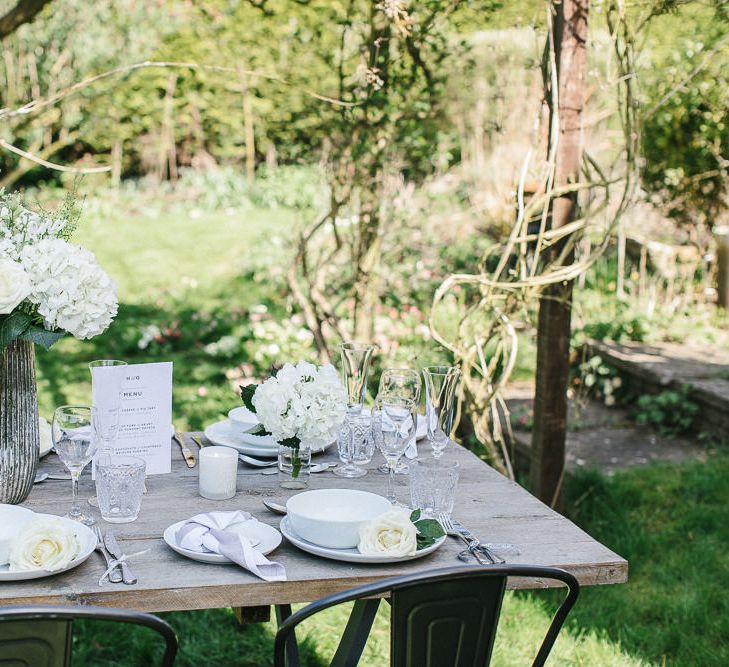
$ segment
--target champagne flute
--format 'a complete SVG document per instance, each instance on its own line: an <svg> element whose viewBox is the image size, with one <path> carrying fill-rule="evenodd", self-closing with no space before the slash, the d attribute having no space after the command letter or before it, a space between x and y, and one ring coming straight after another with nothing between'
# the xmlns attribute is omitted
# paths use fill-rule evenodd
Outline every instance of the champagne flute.
<svg viewBox="0 0 729 667"><path fill-rule="evenodd" d="M61 406L55 410L53 418L52 429L53 440L56 452L70 473L72 484L72 506L66 517L90 526L95 523L93 517L83 514L78 499L78 483L81 473L86 465L91 461L96 451L96 439L93 433L93 411L91 407L85 406Z"/></svg>
<svg viewBox="0 0 729 667"><path fill-rule="evenodd" d="M388 479L388 500L395 506L400 506L395 496L394 487L394 478L397 464L407 448L416 431L417 406L412 400L396 397L384 396L376 405L373 415L373 427L377 432L377 443L387 463L389 472Z"/></svg>
<svg viewBox="0 0 729 667"><path fill-rule="evenodd" d="M426 393L426 414L428 433L428 439L431 444L434 458L439 459L448 443L450 434L452 430L456 403L456 397L460 376L460 371L457 367L437 366L431 366L423 369Z"/></svg>
<svg viewBox="0 0 729 667"><path fill-rule="evenodd" d="M421 382L419 372L409 368L389 368L382 371L380 379L377 399L388 396L406 398L415 402L417 407L420 401L421 389ZM406 474L410 471L408 464L401 460L396 467L395 474ZM389 473L388 464L384 463L378 467L379 472ZM410 446L416 451L414 439Z"/></svg>
<svg viewBox="0 0 729 667"><path fill-rule="evenodd" d="M342 374L348 397L347 413L338 435L338 443L339 457L343 464L333 470L334 474L347 478L357 478L366 475L367 470L355 464L358 452L368 448L368 443L362 439L368 437L361 429L361 416L365 398L371 359L375 346L368 343L346 342L340 345L342 364Z"/></svg>

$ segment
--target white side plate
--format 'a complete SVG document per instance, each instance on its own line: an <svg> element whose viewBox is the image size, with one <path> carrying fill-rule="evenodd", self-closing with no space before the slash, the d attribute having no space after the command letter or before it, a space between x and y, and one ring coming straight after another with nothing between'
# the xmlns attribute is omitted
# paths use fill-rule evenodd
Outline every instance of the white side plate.
<svg viewBox="0 0 729 667"><path fill-rule="evenodd" d="M281 533L290 542L302 550L311 554L334 560L356 563L371 564L383 564L403 562L424 557L438 549L445 542L446 536L441 537L431 546L418 551L414 555L400 557L363 555L356 548L350 549L336 549L318 546L305 540L297 535L290 526L288 517L284 517L281 521L280 526Z"/></svg>
<svg viewBox="0 0 729 667"><path fill-rule="evenodd" d="M275 458L278 454L278 445L271 436L254 436L242 433L227 419L206 427L204 434L209 441L216 445L231 447L244 454L252 456ZM312 450L314 454L323 452L330 444L326 447Z"/></svg>
<svg viewBox="0 0 729 667"><path fill-rule="evenodd" d="M76 558L64 568L54 571L50 571L41 569L35 570L9 571L8 565L0 566L0 582L9 581L21 581L46 577L62 573L72 569L83 563L93 552L96 546L97 540L96 536L92 530L86 526L80 523L64 517L58 517L53 515L43 514L36 514L36 519L45 519L49 518L58 519L68 524L73 530L79 542L80 550Z"/></svg>
<svg viewBox="0 0 729 667"><path fill-rule="evenodd" d="M236 526L238 532L249 538L254 544L257 550L266 555L270 553L280 545L282 537L278 530L255 519ZM178 553L189 558L200 562L214 564L228 564L233 563L227 557L214 553L206 553L189 550L177 545L175 534L186 521L180 521L170 526L164 531L163 538L169 547Z"/></svg>

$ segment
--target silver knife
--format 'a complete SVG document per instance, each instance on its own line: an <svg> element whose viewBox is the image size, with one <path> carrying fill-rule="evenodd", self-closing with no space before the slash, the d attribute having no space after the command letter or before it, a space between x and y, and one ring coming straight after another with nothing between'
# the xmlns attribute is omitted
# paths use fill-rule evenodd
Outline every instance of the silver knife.
<svg viewBox="0 0 729 667"><path fill-rule="evenodd" d="M107 532L104 537L104 544L115 560L120 560L123 558L124 554L119 545L113 533ZM123 583L130 585L137 583L137 579L131 572L126 562L121 560L120 564L122 573Z"/></svg>
<svg viewBox="0 0 729 667"><path fill-rule="evenodd" d="M457 520L452 518L451 521L455 529L474 544L473 549L477 549L484 554L495 564L504 564L506 561L502 558L498 556L480 542L471 531L466 528Z"/></svg>

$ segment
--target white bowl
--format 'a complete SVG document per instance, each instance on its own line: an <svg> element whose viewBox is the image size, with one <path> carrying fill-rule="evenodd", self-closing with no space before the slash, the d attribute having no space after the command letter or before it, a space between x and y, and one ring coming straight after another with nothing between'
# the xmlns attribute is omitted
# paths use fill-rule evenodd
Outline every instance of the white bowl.
<svg viewBox="0 0 729 667"><path fill-rule="evenodd" d="M287 500L286 507L291 527L301 538L318 546L340 549L354 548L358 545L360 528L374 518L392 509L390 502L381 496L363 491L348 489L321 489L298 494Z"/></svg>
<svg viewBox="0 0 729 667"><path fill-rule="evenodd" d="M9 553L12 542L25 527L34 520L35 513L27 508L13 505L4 504L0 504L0 566L8 563L9 559Z"/></svg>
<svg viewBox="0 0 729 667"><path fill-rule="evenodd" d="M255 414L243 406L239 406L230 410L227 415L235 429L246 431L259 423L259 420Z"/></svg>

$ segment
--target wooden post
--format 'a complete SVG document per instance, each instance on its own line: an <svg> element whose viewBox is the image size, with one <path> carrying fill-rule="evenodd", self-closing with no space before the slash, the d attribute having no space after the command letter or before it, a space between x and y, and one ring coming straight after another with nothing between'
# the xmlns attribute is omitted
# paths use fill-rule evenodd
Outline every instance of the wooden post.
<svg viewBox="0 0 729 667"><path fill-rule="evenodd" d="M545 287L540 299L538 328L535 406L530 475L533 492L543 501L553 506L558 502L564 471L567 418L567 397L571 322L572 282L568 281ZM550 120L558 113L559 128L558 137L550 136L550 141L557 141L554 186L559 187L578 180L581 149L581 126L584 97L584 87L589 0L552 0L552 32L557 70L558 105L555 110L551 94L547 94L550 107ZM564 226L573 219L577 202L575 192L551 199L551 224L553 228ZM545 91L548 87L548 73L545 82ZM559 246L549 252L560 252Z"/></svg>
<svg viewBox="0 0 729 667"><path fill-rule="evenodd" d="M729 311L729 225L724 225L715 227L713 232L717 247L717 300L718 306Z"/></svg>

